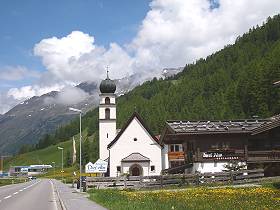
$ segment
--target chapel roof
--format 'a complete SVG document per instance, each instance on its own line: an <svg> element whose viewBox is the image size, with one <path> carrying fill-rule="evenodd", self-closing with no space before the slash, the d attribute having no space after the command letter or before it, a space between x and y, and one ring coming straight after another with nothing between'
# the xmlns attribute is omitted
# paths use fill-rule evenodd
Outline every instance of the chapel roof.
<svg viewBox="0 0 280 210"><path fill-rule="evenodd" d="M122 159L122 162L136 162L134 161L139 162L147 162L151 160L147 157L146 157L139 153L131 153L130 155Z"/></svg>
<svg viewBox="0 0 280 210"><path fill-rule="evenodd" d="M158 145L161 145L158 142L158 140L151 131L148 127L144 121L136 111L131 115L131 116L126 123L118 133L117 135L112 142L109 143L107 147L109 149L116 143L121 136L132 121L135 118L141 123L144 128L149 134Z"/></svg>

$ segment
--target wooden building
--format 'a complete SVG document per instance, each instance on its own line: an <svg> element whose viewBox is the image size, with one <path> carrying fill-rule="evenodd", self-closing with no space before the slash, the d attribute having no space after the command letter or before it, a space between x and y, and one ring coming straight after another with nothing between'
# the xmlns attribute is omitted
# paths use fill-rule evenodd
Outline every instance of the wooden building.
<svg viewBox="0 0 280 210"><path fill-rule="evenodd" d="M184 157L184 161L181 165L185 166L187 172L192 173L197 171L202 173L207 172L216 172L223 171L227 163L234 161L240 164L245 164L249 169L261 167L265 168L265 175L280 175L280 114L267 119L230 120L226 121L167 121L160 140L162 144L169 146L168 154L169 164L169 169L172 169L172 164L170 164L176 155L176 152L169 150L174 145L182 145Z"/></svg>

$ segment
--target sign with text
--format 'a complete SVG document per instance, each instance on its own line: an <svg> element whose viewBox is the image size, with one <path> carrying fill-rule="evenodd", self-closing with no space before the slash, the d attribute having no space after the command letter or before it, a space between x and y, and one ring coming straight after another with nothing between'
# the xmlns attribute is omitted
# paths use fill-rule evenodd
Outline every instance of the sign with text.
<svg viewBox="0 0 280 210"><path fill-rule="evenodd" d="M85 168L85 172L88 173L106 173L107 171L108 162L104 161L100 159L98 159L94 164L90 162L86 164Z"/></svg>

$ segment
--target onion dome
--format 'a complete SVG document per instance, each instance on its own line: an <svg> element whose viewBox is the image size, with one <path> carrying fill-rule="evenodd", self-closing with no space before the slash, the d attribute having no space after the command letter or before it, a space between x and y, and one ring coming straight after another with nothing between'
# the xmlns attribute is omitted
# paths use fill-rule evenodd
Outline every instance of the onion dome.
<svg viewBox="0 0 280 210"><path fill-rule="evenodd" d="M108 75L108 70L107 73L107 77L104 81L103 79L100 85L100 89L101 93L115 93L116 89L116 85L113 80L110 79Z"/></svg>

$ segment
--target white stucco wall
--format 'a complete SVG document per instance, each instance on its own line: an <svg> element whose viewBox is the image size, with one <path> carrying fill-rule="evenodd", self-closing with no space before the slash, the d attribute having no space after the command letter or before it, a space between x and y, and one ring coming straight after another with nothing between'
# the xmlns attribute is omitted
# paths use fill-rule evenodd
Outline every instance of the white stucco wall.
<svg viewBox="0 0 280 210"><path fill-rule="evenodd" d="M169 164L168 153L168 145L164 145L164 147L162 149L162 170L169 168Z"/></svg>
<svg viewBox="0 0 280 210"><path fill-rule="evenodd" d="M131 121L131 122L115 144L111 147L110 152L110 176L115 177L117 174L117 166L122 166L121 160L126 157L133 153L139 153L151 160L148 169L150 169L150 166L153 165L155 166L155 172L150 174L150 171L143 168L144 172L144 176L153 174L154 175L160 175L162 168L161 151L161 147L153 139L141 124L136 117ZM128 170L126 165L125 164L123 170L127 170L129 171L129 167ZM137 141L134 141L134 138L137 138Z"/></svg>
<svg viewBox="0 0 280 210"><path fill-rule="evenodd" d="M122 168L121 173L129 173L129 170L132 165L137 164L141 166L143 170L143 175L148 174L153 174L156 172L151 172L150 169L150 163L148 162L139 162L135 163L131 162L124 162L123 164L122 162L121 170Z"/></svg>
<svg viewBox="0 0 280 210"><path fill-rule="evenodd" d="M222 172L227 168L223 167L228 163L226 162L218 162L216 163L212 162L209 162L205 163L194 163L193 167L191 172L194 173L197 171L201 173L211 173ZM245 164L245 162L241 162L238 164Z"/></svg>
<svg viewBox="0 0 280 210"><path fill-rule="evenodd" d="M116 119L116 109L115 105L107 105L105 106L99 107L99 119L105 119L105 109L108 108L110 109L110 119Z"/></svg>
<svg viewBox="0 0 280 210"><path fill-rule="evenodd" d="M108 144L115 138L116 134L116 121L100 121L99 124L99 158L103 160L107 159L109 156L109 152L107 148ZM107 135L108 133L108 137Z"/></svg>
<svg viewBox="0 0 280 210"><path fill-rule="evenodd" d="M116 96L115 94L100 94L100 104L105 104L105 98L108 97L110 98L110 104L115 104L116 102L116 98L115 100Z"/></svg>
<svg viewBox="0 0 280 210"><path fill-rule="evenodd" d="M115 95L113 94L101 94L100 97L100 104L104 104L105 102L105 98L108 97L110 98L110 103L109 105L105 105L99 106L99 154L99 158L103 160L107 159L109 156L109 152L107 149L107 145L115 138L116 134L116 114ZM104 120L105 118L105 111L106 107L110 109L110 120Z"/></svg>

